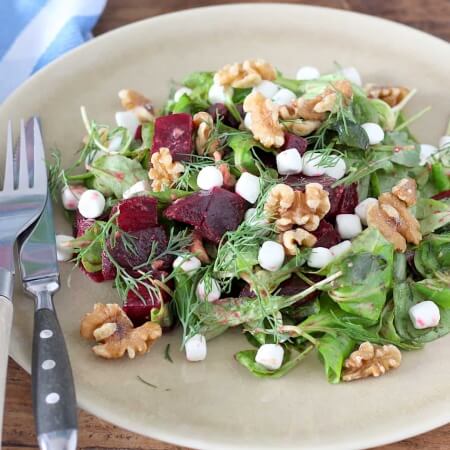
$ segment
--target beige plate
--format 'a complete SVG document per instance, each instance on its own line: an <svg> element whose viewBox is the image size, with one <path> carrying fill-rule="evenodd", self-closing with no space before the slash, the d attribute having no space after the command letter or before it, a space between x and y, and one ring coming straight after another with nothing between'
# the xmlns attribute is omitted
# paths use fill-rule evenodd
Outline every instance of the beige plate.
<svg viewBox="0 0 450 450"><path fill-rule="evenodd" d="M406 354L401 368L382 378L334 386L328 384L318 359L313 356L282 380L258 380L233 361L234 352L249 346L239 333L229 333L209 343L207 362L190 365L178 351L179 335L175 333L163 339L147 356L135 359L109 362L94 357L88 344L80 339L78 333L79 318L96 302L116 302L117 297L110 284L96 285L75 270L70 288L66 287L71 264L62 266L63 288L57 297L57 308L71 356L80 406L104 419L133 431L166 441L197 448L267 448L338 449L361 448L402 439L446 423L450 417L450 339L443 339L419 351ZM425 117L417 131L423 141L435 143L445 128L449 111L445 96L449 94L450 50L447 43L407 27L363 15L313 7L268 4L224 6L186 11L154 18L125 27L101 37L71 53L37 74L4 103L0 111L0 129L5 131L7 118L17 119L35 113L41 115L48 152L54 145L61 149L68 164L84 133L78 106L85 105L91 118L104 123L113 123L113 113L119 108L117 90L129 86L144 92L161 105L169 91L169 80L178 80L191 71L217 68L226 63L258 56L271 61L286 74L293 75L299 65L315 65L324 71L333 69L333 62L357 66L366 80L418 87L419 93L412 103L410 112L431 104L434 110ZM30 300L22 298L17 284L11 354L25 369L30 370L33 307ZM71 229L58 210L57 228L59 232ZM171 342L174 365L164 359L164 347ZM136 380L138 375L157 386L153 389Z"/></svg>

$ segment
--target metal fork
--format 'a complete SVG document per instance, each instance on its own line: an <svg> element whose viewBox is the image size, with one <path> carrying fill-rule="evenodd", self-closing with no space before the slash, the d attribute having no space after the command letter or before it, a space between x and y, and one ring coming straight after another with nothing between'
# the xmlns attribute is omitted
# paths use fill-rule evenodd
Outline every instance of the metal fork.
<svg viewBox="0 0 450 450"><path fill-rule="evenodd" d="M7 132L6 155L3 188L0 192L0 443L2 426L4 393L5 387L9 344L13 313L12 298L14 275L14 246L18 236L32 224L36 221L44 208L47 196L47 174L43 146L37 119L34 119L33 136L26 136L24 121L20 121L20 138L18 162L19 166L18 175L15 177L12 124L9 120Z"/></svg>

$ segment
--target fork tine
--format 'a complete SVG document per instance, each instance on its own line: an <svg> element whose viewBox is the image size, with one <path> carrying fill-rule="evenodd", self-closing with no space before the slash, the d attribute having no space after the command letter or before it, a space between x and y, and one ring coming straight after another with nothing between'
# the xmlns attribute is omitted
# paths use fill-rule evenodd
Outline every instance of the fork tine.
<svg viewBox="0 0 450 450"><path fill-rule="evenodd" d="M39 122L36 116L33 121L34 125L34 189L39 188L47 190L47 170L45 158L44 148Z"/></svg>
<svg viewBox="0 0 450 450"><path fill-rule="evenodd" d="M3 191L10 191L14 189L14 167L13 148L12 125L11 121L8 122L7 134L6 157L5 163L4 174Z"/></svg>
<svg viewBox="0 0 450 450"><path fill-rule="evenodd" d="M21 119L20 124L20 135L19 168L19 172L18 189L20 190L28 188L30 183L28 163L27 159L26 140L25 127L23 119Z"/></svg>

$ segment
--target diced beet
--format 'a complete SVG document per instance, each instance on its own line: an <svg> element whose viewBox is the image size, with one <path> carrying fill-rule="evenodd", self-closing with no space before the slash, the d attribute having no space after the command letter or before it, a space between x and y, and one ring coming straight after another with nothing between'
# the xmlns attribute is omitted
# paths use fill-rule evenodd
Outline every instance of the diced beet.
<svg viewBox="0 0 450 450"><path fill-rule="evenodd" d="M352 184L345 187L340 206L338 214L353 214L356 206L358 205L358 200L357 183Z"/></svg>
<svg viewBox="0 0 450 450"><path fill-rule="evenodd" d="M448 190L439 193L433 196L432 199L437 200L441 200L450 198L450 190Z"/></svg>
<svg viewBox="0 0 450 450"><path fill-rule="evenodd" d="M182 113L158 117L155 121L154 135L152 149L152 153L158 152L161 147L165 147L169 149L174 160L181 161L188 160L193 150L192 140L193 130L193 123L191 114Z"/></svg>
<svg viewBox="0 0 450 450"><path fill-rule="evenodd" d="M158 225L157 201L155 198L147 196L138 196L123 200L113 207L111 214L119 213L117 220L117 225L123 230L128 232L141 230L146 228L153 227Z"/></svg>
<svg viewBox="0 0 450 450"><path fill-rule="evenodd" d="M136 130L134 138L136 140L142 140L142 125L139 125Z"/></svg>
<svg viewBox="0 0 450 450"><path fill-rule="evenodd" d="M294 274L289 278L289 279L281 283L279 286L278 294L284 296L292 296L301 292L302 292L310 286L308 283ZM297 303L304 303L313 300L319 295L320 291L316 290L304 298ZM321 278L314 275L309 276L312 282L318 282Z"/></svg>
<svg viewBox="0 0 450 450"><path fill-rule="evenodd" d="M288 149L293 148L297 149L302 156L305 152L307 148L308 143L306 139L289 132L285 132L285 141L283 145L280 150L284 150Z"/></svg>
<svg viewBox="0 0 450 450"><path fill-rule="evenodd" d="M161 305L160 299L154 291L150 290L143 284L139 284L137 288L139 295L131 289L128 293L126 301L124 302L123 309L135 326L139 326L150 320L150 314L152 310L156 308L159 309Z"/></svg>
<svg viewBox="0 0 450 450"><path fill-rule="evenodd" d="M216 122L219 117L221 121L224 124L234 128L239 128L239 123L233 116L225 105L221 103L217 103L210 106L207 111L211 116L214 122Z"/></svg>
<svg viewBox="0 0 450 450"><path fill-rule="evenodd" d="M225 232L235 230L242 221L248 204L239 195L221 188L217 187L207 192L199 192L178 200L167 208L164 213L167 218L188 224L194 226L204 238L213 242L218 243Z"/></svg>
<svg viewBox="0 0 450 450"><path fill-rule="evenodd" d="M319 227L315 230L310 232L318 239L314 247L322 247L329 248L337 244L341 241L340 237L337 231L334 226L325 220L323 218L320 222Z"/></svg>
<svg viewBox="0 0 450 450"><path fill-rule="evenodd" d="M109 240L107 244L112 257L124 268L131 269L146 263L150 255L152 248L155 242L155 255L157 256L163 252L167 246L167 236L165 231L161 226L150 228L143 230L127 233L127 238L125 239L120 234L115 237L115 243L114 247ZM160 269L169 269L173 259L174 258L168 255L161 259ZM141 270L148 271L149 267L142 267Z"/></svg>
<svg viewBox="0 0 450 450"><path fill-rule="evenodd" d="M102 272L104 280L114 280L117 272L115 267L107 255L105 251L103 251L102 254Z"/></svg>
<svg viewBox="0 0 450 450"><path fill-rule="evenodd" d="M104 281L104 277L103 276L102 271L93 272L89 272L84 268L82 264L80 264L79 269L92 280L95 282L99 283Z"/></svg>
<svg viewBox="0 0 450 450"><path fill-rule="evenodd" d="M244 199L238 195L221 188L214 188L211 192L211 200L207 209L207 213L201 226L196 228L204 238L215 243L219 243L222 237L226 232L235 230L243 220L247 205Z"/></svg>
<svg viewBox="0 0 450 450"><path fill-rule="evenodd" d="M185 223L196 227L200 227L205 216L211 197L210 192L200 191L189 196L181 198L177 200L166 208L164 215L169 219Z"/></svg>
<svg viewBox="0 0 450 450"><path fill-rule="evenodd" d="M330 210L327 215L327 218L334 218L340 212L340 208L345 190L345 186L344 185L340 185L336 187L329 190Z"/></svg>
<svg viewBox="0 0 450 450"><path fill-rule="evenodd" d="M74 236L78 238L78 237L82 236L85 232L95 221L95 219L88 219L82 216L80 212L76 210L74 218L73 228L74 234Z"/></svg>

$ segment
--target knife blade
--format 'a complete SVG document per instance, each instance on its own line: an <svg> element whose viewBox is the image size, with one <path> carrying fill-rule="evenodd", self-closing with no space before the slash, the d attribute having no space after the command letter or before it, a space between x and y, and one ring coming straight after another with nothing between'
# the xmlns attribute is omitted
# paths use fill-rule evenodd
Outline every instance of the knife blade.
<svg viewBox="0 0 450 450"><path fill-rule="evenodd" d="M48 194L45 207L39 219L19 238L19 266L24 290L35 298L34 327L32 357L32 384L34 416L39 445L42 450L76 450L77 440L77 411L74 385L71 367L63 335L53 305L53 296L59 288L59 272L56 253L56 247L51 198Z"/></svg>

